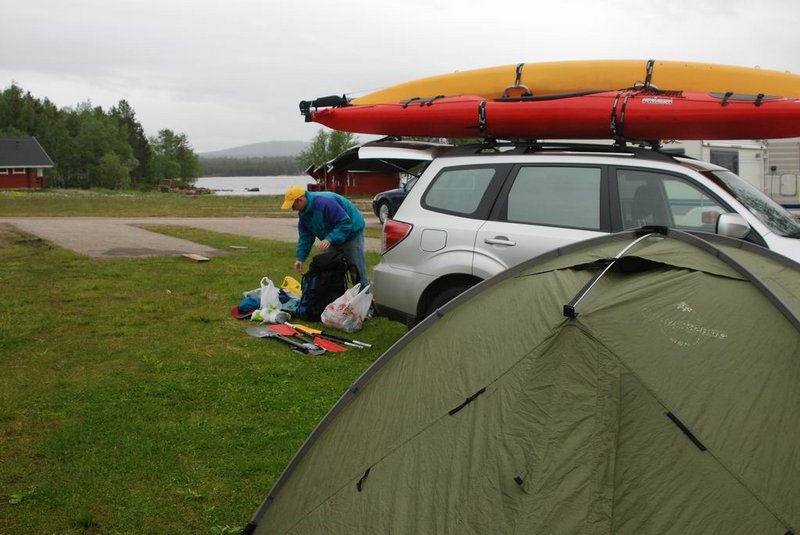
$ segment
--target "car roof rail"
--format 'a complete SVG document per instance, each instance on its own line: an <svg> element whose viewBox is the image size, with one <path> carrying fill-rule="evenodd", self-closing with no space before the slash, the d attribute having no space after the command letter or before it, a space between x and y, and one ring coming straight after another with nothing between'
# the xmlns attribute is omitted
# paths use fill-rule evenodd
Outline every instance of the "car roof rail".
<svg viewBox="0 0 800 535"><path fill-rule="evenodd" d="M640 146L633 146L623 141L612 144L596 144L579 142L503 141L487 139L482 142L455 146L447 151L443 156L451 157L487 154L498 154L507 155L558 152L597 153L608 155L621 155L644 159L674 162L676 155L661 151L659 144L648 144L650 147Z"/></svg>

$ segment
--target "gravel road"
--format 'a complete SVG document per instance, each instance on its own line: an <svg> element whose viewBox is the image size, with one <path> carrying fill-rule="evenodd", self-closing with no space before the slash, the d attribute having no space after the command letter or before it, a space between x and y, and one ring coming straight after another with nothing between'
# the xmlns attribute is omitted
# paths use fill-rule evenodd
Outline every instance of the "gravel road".
<svg viewBox="0 0 800 535"><path fill-rule="evenodd" d="M145 230L140 226L183 226L216 232L267 239L295 242L297 238L297 218L262 218L254 217L232 218L178 218L156 217L121 218L86 217L0 217L0 224L10 224L22 231L53 243L58 246L96 258L112 258L166 256L178 256L184 254L197 254L209 257L225 252L207 246ZM366 250L376 251L380 249L379 238L366 238ZM377 218L365 216L368 227L381 228Z"/></svg>

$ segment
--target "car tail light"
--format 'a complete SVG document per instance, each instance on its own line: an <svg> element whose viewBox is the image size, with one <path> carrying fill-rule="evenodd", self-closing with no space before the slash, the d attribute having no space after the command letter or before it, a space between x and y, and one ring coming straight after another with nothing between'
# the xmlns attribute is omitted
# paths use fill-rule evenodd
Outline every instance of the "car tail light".
<svg viewBox="0 0 800 535"><path fill-rule="evenodd" d="M383 227L382 236L382 254L387 252L408 236L414 225L397 221L391 219L387 219Z"/></svg>

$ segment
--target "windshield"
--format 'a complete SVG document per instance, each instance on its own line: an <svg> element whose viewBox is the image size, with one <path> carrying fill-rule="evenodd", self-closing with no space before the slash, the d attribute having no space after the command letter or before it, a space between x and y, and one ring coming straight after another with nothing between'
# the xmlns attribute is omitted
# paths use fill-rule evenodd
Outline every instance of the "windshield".
<svg viewBox="0 0 800 535"><path fill-rule="evenodd" d="M732 172L726 171L712 171L705 174L730 193L774 233L785 237L800 238L800 222L796 219L781 206L762 192Z"/></svg>

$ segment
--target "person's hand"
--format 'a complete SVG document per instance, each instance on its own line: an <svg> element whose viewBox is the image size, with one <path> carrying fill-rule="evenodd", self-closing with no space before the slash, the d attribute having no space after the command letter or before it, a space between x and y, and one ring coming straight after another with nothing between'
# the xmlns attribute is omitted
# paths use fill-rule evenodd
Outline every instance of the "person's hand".
<svg viewBox="0 0 800 535"><path fill-rule="evenodd" d="M330 241L326 240L322 240L319 245L319 249L322 251L326 251L330 246Z"/></svg>
<svg viewBox="0 0 800 535"><path fill-rule="evenodd" d="M294 268L296 272L301 273L303 269L303 262L298 260L296 262L295 260Z"/></svg>

